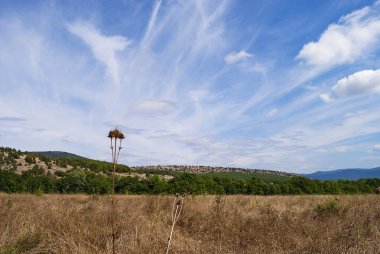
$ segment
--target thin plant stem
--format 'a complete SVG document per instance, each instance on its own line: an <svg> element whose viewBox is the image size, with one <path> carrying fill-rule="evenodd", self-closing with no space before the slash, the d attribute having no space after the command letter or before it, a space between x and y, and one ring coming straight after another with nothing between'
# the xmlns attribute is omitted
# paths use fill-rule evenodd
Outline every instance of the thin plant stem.
<svg viewBox="0 0 380 254"><path fill-rule="evenodd" d="M122 147L121 146L122 139L126 138L125 137L123 133L116 128L116 129L113 130L109 132L108 137L110 138L112 155L112 161L113 165L112 172L112 182L111 203L111 226L112 234L111 232L112 238L112 253L115 254L116 252L116 240L115 219L116 214L115 207L115 177L116 165L119 157L120 151ZM118 138L120 140L119 147L117 147L117 142Z"/></svg>
<svg viewBox="0 0 380 254"><path fill-rule="evenodd" d="M166 253L167 254L169 253L171 242L174 230L175 225L179 218L180 214L182 210L183 204L184 196L180 196L178 193L176 196L176 198L174 201L172 213L172 225L170 234L168 239L168 243Z"/></svg>
<svg viewBox="0 0 380 254"><path fill-rule="evenodd" d="M116 159L117 162L119 157L120 151L122 149L121 144L122 140L120 138L120 141L117 154Z"/></svg>
<svg viewBox="0 0 380 254"><path fill-rule="evenodd" d="M170 253L169 252L171 241L173 232L174 230L175 222L173 219L173 223L171 229L170 236L169 234L167 249L166 254ZM176 208L175 214L177 213L178 207L177 205Z"/></svg>
<svg viewBox="0 0 380 254"><path fill-rule="evenodd" d="M115 172L117 160L116 156L117 142L117 138L115 138L114 141L113 157L113 162L112 181L112 199L111 214L111 218L112 236L112 253L115 254L116 252L115 244L116 240L115 223Z"/></svg>

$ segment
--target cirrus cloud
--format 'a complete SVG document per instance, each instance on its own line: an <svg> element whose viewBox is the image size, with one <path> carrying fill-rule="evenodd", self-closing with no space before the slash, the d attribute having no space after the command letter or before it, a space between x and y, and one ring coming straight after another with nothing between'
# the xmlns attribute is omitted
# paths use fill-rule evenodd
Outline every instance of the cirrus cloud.
<svg viewBox="0 0 380 254"><path fill-rule="evenodd" d="M373 147L374 150L376 151L380 151L380 144L375 144Z"/></svg>
<svg viewBox="0 0 380 254"><path fill-rule="evenodd" d="M86 23L79 22L75 23L71 23L66 26L69 32L75 35L85 42L90 48L95 58L106 66L107 74L112 78L114 82L119 83L119 66L116 56L116 52L124 50L131 42L126 38L120 35L114 36L106 36L97 31L93 26Z"/></svg>
<svg viewBox="0 0 380 254"><path fill-rule="evenodd" d="M146 100L140 102L133 106L133 110L137 113L151 115L165 115L170 114L175 112L177 108L174 102L163 100Z"/></svg>
<svg viewBox="0 0 380 254"><path fill-rule="evenodd" d="M27 119L18 117L0 117L0 122L22 122L27 121Z"/></svg>
<svg viewBox="0 0 380 254"><path fill-rule="evenodd" d="M266 114L270 117L271 117L275 116L278 112L278 110L279 109L275 108L273 109Z"/></svg>
<svg viewBox="0 0 380 254"><path fill-rule="evenodd" d="M326 103L329 103L334 101L334 100L329 93L323 93L320 95L320 99Z"/></svg>

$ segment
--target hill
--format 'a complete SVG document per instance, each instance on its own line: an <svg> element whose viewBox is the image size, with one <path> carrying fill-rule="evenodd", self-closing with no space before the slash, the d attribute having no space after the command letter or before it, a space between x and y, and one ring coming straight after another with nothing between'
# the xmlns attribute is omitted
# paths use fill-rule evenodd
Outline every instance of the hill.
<svg viewBox="0 0 380 254"><path fill-rule="evenodd" d="M309 194L358 194L379 192L380 179L363 179L356 181L325 181L313 180L303 177L289 174L279 171L255 170L218 167L196 166L171 166L137 167L131 168L124 165L117 165L115 177L112 173L113 169L112 163L79 157L72 157L51 158L38 153L23 152L9 148L0 148L0 192L53 193L72 193L105 194L111 193L113 184L115 178L115 192L119 194L169 194L182 193L198 195L203 194L221 194L268 195Z"/></svg>
<svg viewBox="0 0 380 254"><path fill-rule="evenodd" d="M366 169L359 168L347 169L341 169L329 171L318 171L314 173L304 175L304 176L312 179L325 180L337 180L341 179L346 180L357 180L363 178L380 178L380 167L376 167L378 168Z"/></svg>
<svg viewBox="0 0 380 254"><path fill-rule="evenodd" d="M112 170L112 164L108 162L93 160L71 153L60 151L21 152L11 148L0 148L0 156L4 162L0 164L0 169L11 169L20 174L25 171L30 170L35 166L42 168L46 172L54 174L61 171L64 172L75 169L84 170L89 170L96 173L109 174ZM253 177L269 182L285 180L292 176L296 176L296 174L281 171L258 169L252 169L228 167L197 166L175 165L142 166L130 167L123 165L118 165L116 171L120 174L126 174L141 178L146 179L148 175L159 175L166 179L170 179L176 175L186 173L199 174L212 177L235 179L249 179Z"/></svg>
<svg viewBox="0 0 380 254"><path fill-rule="evenodd" d="M83 158L85 157L78 156L78 155L66 152L58 151L39 151L37 152L32 152L30 153L38 154L51 158Z"/></svg>
<svg viewBox="0 0 380 254"><path fill-rule="evenodd" d="M112 170L112 163L90 159L71 153L60 151L51 151L23 152L10 148L0 148L0 170L12 170L19 174L37 167L41 169L46 173L61 176L63 173L75 170L86 170L103 175L109 175ZM169 180L176 176L186 173L201 175L213 178L213 177L237 180L246 180L253 177L267 182L282 181L288 179L295 174L278 171L258 169L251 169L227 167L195 166L173 165L144 166L130 167L123 165L117 165L116 170L119 176L129 176L136 177L140 179L147 179L149 176L156 175L166 180Z"/></svg>
<svg viewBox="0 0 380 254"><path fill-rule="evenodd" d="M259 176L260 179L263 174L268 176L263 178L283 179L292 176L296 176L299 174L285 172L281 171L261 169L238 168L232 167L219 167L196 165L198 166L178 165L158 165L156 166L144 166L132 167L132 169L139 171L148 171L152 173L160 171L170 172L185 173L204 174L229 177L230 176L233 178L240 178L244 179L249 178L253 176Z"/></svg>

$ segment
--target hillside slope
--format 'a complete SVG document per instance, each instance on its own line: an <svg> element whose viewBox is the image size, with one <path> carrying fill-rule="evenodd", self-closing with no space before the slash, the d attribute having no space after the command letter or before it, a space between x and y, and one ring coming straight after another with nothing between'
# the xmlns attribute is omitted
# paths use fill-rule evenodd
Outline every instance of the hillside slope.
<svg viewBox="0 0 380 254"><path fill-rule="evenodd" d="M51 158L84 158L84 157L74 154L66 152L58 151L40 151L36 152L32 152L30 153L38 154Z"/></svg>
<svg viewBox="0 0 380 254"><path fill-rule="evenodd" d="M58 151L26 152L22 152L11 148L0 148L0 170L3 169L7 170L11 169L18 173L21 173L27 170L31 170L35 166L42 168L45 172L54 174L57 170L65 172L69 170L76 169L89 170L98 173L108 174L112 169L112 164L108 162L94 160L79 156L71 153ZM279 171L259 169L251 169L227 167L196 166L176 165L141 166L137 167L130 167L123 165L118 165L116 171L119 173L124 173L146 179L147 175L155 174L163 176L167 179L171 179L175 175L185 173L201 174L224 178L241 179L247 179L254 177L270 182L280 180L286 180L291 176L295 176L296 174Z"/></svg>

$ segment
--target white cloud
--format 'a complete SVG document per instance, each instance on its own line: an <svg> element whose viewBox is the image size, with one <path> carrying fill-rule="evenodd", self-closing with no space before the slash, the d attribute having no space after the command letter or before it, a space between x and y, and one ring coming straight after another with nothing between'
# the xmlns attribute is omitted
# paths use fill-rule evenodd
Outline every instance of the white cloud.
<svg viewBox="0 0 380 254"><path fill-rule="evenodd" d="M352 96L361 95L367 93L380 93L380 69L378 70L365 70L357 72L346 77L340 80L334 85L332 89L337 95L342 96Z"/></svg>
<svg viewBox="0 0 380 254"><path fill-rule="evenodd" d="M236 155L238 156L234 156L232 159L233 164L231 165L239 165L241 167L249 167L258 161L257 160L251 156L242 156Z"/></svg>
<svg viewBox="0 0 380 254"><path fill-rule="evenodd" d="M340 153L345 153L350 151L354 148L350 146L338 146L340 147L336 147L332 150L335 152Z"/></svg>
<svg viewBox="0 0 380 254"><path fill-rule="evenodd" d="M278 113L278 109L275 108L273 109L266 114L270 117L272 117Z"/></svg>
<svg viewBox="0 0 380 254"><path fill-rule="evenodd" d="M377 151L380 151L380 144L377 144L373 146L373 149Z"/></svg>
<svg viewBox="0 0 380 254"><path fill-rule="evenodd" d="M68 31L82 39L91 49L93 53L95 58L101 62L106 66L108 75L117 83L119 83L119 69L118 62L116 56L116 52L124 50L131 42L126 38L122 36L106 36L102 34L98 31L91 25L84 23L79 22L73 23L67 25Z"/></svg>
<svg viewBox="0 0 380 254"><path fill-rule="evenodd" d="M146 100L140 102L133 106L133 110L137 113L143 114L154 115L165 115L170 114L176 111L177 108L173 102L162 100Z"/></svg>
<svg viewBox="0 0 380 254"><path fill-rule="evenodd" d="M239 51L241 52L235 53L237 52L232 52L227 55L226 55L224 59L227 64L232 64L241 61L245 60L252 57L253 55L243 50Z"/></svg>
<svg viewBox="0 0 380 254"><path fill-rule="evenodd" d="M320 95L320 99L324 101L326 103L333 102L334 100L329 93L323 93Z"/></svg>
<svg viewBox="0 0 380 254"><path fill-rule="evenodd" d="M307 43L298 54L297 59L304 60L307 64L324 68L331 66L353 62L355 60L373 49L378 47L380 34L380 4L374 4L373 6L364 8L342 17L337 24L331 24L322 34L318 41Z"/></svg>

